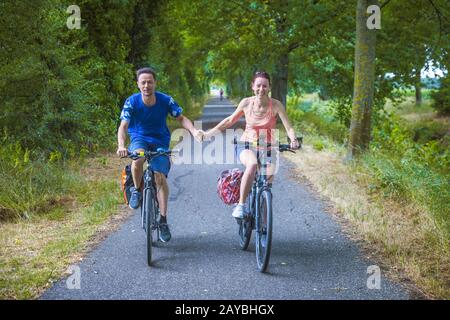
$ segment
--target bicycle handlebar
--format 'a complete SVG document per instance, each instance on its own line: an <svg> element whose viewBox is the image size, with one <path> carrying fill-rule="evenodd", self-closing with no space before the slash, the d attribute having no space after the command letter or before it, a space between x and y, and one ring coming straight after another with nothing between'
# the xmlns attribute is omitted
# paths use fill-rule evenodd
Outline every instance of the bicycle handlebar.
<svg viewBox="0 0 450 320"><path fill-rule="evenodd" d="M157 156L162 155L167 155L169 156L175 153L179 153L179 150L167 150L161 149L163 150L158 149L157 151L151 151L133 152L127 151L127 156L125 156L134 160L136 160L139 158L144 158L151 159ZM121 158L125 158L126 157L121 157Z"/></svg>
<svg viewBox="0 0 450 320"><path fill-rule="evenodd" d="M251 142L239 141L238 142L236 138L234 138L232 143L238 145L242 145L256 147L265 147L269 148L273 147L277 147L277 145L272 146L272 144L270 143L261 143L258 141ZM277 149L281 152L283 152L287 151L295 153L295 149L291 149L290 144L279 144ZM301 148L303 140L303 137L297 137L297 138L299 145L299 149ZM290 140L288 137L288 142L290 142Z"/></svg>

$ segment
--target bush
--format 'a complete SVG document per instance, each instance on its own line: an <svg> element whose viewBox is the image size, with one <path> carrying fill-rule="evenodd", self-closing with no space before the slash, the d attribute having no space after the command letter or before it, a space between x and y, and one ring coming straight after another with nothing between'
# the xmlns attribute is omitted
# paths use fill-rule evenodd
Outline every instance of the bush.
<svg viewBox="0 0 450 320"><path fill-rule="evenodd" d="M450 237L450 190L448 186L450 175L439 174L433 171L429 166L418 159L408 157L398 158L394 157L390 154L376 153L372 152L364 155L362 163L370 174L378 183L379 188L383 190L387 194L406 199L428 209L437 225L443 229L448 239Z"/></svg>
<svg viewBox="0 0 450 320"><path fill-rule="evenodd" d="M287 113L289 118L303 133L310 134L320 134L325 135L336 141L342 143L346 140L348 133L347 128L338 120L336 118L333 112L333 105L328 104L331 102L317 102L307 101L300 99L288 100L288 106Z"/></svg>
<svg viewBox="0 0 450 320"><path fill-rule="evenodd" d="M49 211L60 204L61 199L71 193L80 186L81 177L71 172L63 162L57 162L53 163L47 162L43 159L32 161L28 158L29 151L21 148L19 143L1 146L0 151L0 196L0 220L4 220L14 218L30 218L35 214L44 211Z"/></svg>
<svg viewBox="0 0 450 320"><path fill-rule="evenodd" d="M373 132L371 147L371 151L363 155L362 162L366 168L366 172L375 180L376 184L385 194L395 196L414 203L427 209L438 226L450 237L450 190L448 186L450 179L450 151L448 147L448 135L445 134L447 129L446 125L423 122L408 126L400 117L390 114L380 112L377 116L377 120ZM314 104L310 111L305 112L300 109L290 108L287 113L295 126L301 128L302 132L315 137L309 140L314 148L319 151L328 148L327 137L341 144L347 136L347 129L337 121L333 121L328 109L330 105L320 104ZM318 134L322 138L317 138Z"/></svg>
<svg viewBox="0 0 450 320"><path fill-rule="evenodd" d="M442 80L440 89L437 91L432 93L431 96L434 100L434 102L431 106L441 115L450 115L450 77L448 76Z"/></svg>
<svg viewBox="0 0 450 320"><path fill-rule="evenodd" d="M443 174L448 174L450 170L450 152L448 147L450 138L447 134L447 125L434 122L421 122L410 125L407 124L398 117L393 115L389 115L373 129L373 139L371 146L371 151L381 152L385 154L391 154L391 158L403 159L401 161L412 161L429 166L431 170Z"/></svg>
<svg viewBox="0 0 450 320"><path fill-rule="evenodd" d="M313 140L313 148L318 151L322 151L324 149L325 145L323 141L319 140L315 140L314 142Z"/></svg>
<svg viewBox="0 0 450 320"><path fill-rule="evenodd" d="M413 123L409 126L412 132L412 138L416 143L424 144L429 142L443 139L447 134L449 129L447 124L434 121L421 121Z"/></svg>

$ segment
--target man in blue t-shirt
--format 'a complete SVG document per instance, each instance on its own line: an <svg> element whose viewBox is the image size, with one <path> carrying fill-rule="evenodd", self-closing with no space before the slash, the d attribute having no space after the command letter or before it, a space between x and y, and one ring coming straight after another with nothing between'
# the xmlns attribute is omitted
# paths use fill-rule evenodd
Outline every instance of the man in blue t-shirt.
<svg viewBox="0 0 450 320"><path fill-rule="evenodd" d="M203 131L195 129L191 121L186 117L182 115L182 109L171 96L155 91L156 83L156 73L150 68L142 68L137 71L137 82L140 92L129 97L126 101L120 116L121 122L118 132L118 145L117 154L122 157L127 156L127 151L139 151L161 148L168 149L170 142L170 132L167 126L166 119L169 114L181 123L198 141L202 140ZM151 164L154 171L157 189L157 196L160 209L160 240L166 242L170 240L171 236L167 221L167 207L169 191L166 179L170 169L170 160L168 156L160 156L153 159ZM132 172L134 185L131 189L130 208L135 209L139 207L142 197L139 187L143 176L143 166L146 159L142 158L132 162ZM131 141L128 150L125 145L127 130Z"/></svg>

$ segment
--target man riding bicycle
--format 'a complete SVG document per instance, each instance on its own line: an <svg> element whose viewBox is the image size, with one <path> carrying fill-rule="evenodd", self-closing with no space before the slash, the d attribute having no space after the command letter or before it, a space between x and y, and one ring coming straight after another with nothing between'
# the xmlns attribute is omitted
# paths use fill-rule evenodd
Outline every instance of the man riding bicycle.
<svg viewBox="0 0 450 320"><path fill-rule="evenodd" d="M156 91L156 73L150 68L137 69L137 83L140 93L133 94L126 100L120 116L121 122L118 131L118 145L117 154L121 157L127 156L128 151L142 152L146 150L169 149L171 134L167 126L166 119L169 114L181 123L197 140L201 141L203 131L195 129L191 121L181 114L183 110L172 97L164 93ZM160 210L160 241L167 242L171 239L171 234L167 222L167 209L169 190L166 178L170 169L170 160L168 156L162 155L153 159L151 163L155 176L157 191L157 198ZM132 173L134 185L131 189L131 197L129 203L130 208L137 209L142 199L142 195L139 191L143 174L143 168L145 157L132 161ZM127 131L131 141L127 151L125 144Z"/></svg>

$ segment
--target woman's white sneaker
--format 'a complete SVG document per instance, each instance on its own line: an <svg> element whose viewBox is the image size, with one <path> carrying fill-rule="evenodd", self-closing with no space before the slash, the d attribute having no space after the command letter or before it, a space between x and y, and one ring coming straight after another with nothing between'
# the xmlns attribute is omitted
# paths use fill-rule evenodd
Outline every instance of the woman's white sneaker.
<svg viewBox="0 0 450 320"><path fill-rule="evenodd" d="M243 204L239 204L233 209L232 216L235 218L242 219L244 216L244 206Z"/></svg>

